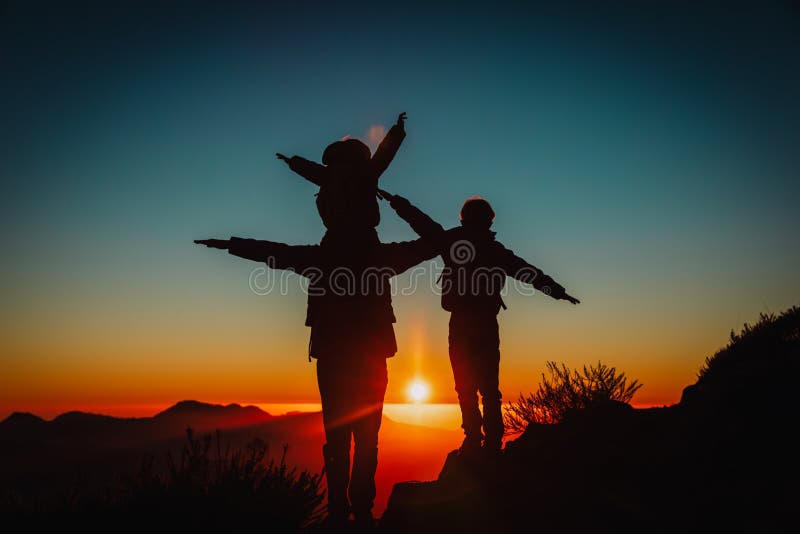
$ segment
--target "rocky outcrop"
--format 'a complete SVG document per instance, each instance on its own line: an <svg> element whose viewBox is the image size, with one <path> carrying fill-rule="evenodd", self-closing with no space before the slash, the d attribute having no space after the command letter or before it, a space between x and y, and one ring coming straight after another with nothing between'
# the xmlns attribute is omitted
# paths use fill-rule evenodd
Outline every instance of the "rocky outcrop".
<svg viewBox="0 0 800 534"><path fill-rule="evenodd" d="M794 504L800 496L796 483L800 470L794 435L797 402L794 382L800 368L800 309L794 307L778 317L768 316L733 339L729 345L708 360L696 383L686 388L679 405L641 410L619 403L606 403L567 413L561 422L551 425L531 424L521 436L507 444L501 457L468 461L453 452L447 458L438 480L430 482L405 482L396 485L379 528L384 532L627 532L737 531L782 532L794 524Z"/></svg>

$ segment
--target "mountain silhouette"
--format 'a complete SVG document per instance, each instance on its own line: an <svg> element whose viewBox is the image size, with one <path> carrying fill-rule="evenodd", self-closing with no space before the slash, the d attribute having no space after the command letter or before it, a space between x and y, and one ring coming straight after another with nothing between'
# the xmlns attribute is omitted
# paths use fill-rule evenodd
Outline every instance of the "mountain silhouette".
<svg viewBox="0 0 800 534"><path fill-rule="evenodd" d="M105 440L135 439L136 441L173 435L181 435L188 426L198 432L249 426L272 420L273 416L255 406L242 406L237 404L219 405L187 400L178 403L152 417L130 418L121 418L105 415L75 411L60 414L51 421L47 421L33 414L16 412L11 415L0 423L0 439L23 441L32 437L38 438L79 436L83 439L88 436L99 436Z"/></svg>
<svg viewBox="0 0 800 534"><path fill-rule="evenodd" d="M208 404L195 401L182 401L153 417L125 418L75 411L66 412L49 421L28 413L14 413L0 423L0 481L9 487L34 489L49 485L55 490L69 484L78 474L99 480L108 478L114 474L136 468L141 462L144 454L179 453L187 426L199 433L205 432L243 430L274 419L271 415L254 406ZM247 438L231 432L231 443L239 444Z"/></svg>
<svg viewBox="0 0 800 534"><path fill-rule="evenodd" d="M680 403L662 408L636 409L624 403L608 402L569 412L558 424L530 424L522 435L507 444L504 453L493 461L465 461L454 451L447 458L438 478L431 482L408 482L396 484L379 527L382 532L440 531L487 532L668 532L691 531L784 532L797 522L793 509L799 495L796 482L800 469L794 435L797 407L794 381L800 370L800 308L795 307L778 316L765 315L757 324L731 336L730 344L707 359L696 383L686 388Z"/></svg>
<svg viewBox="0 0 800 534"><path fill-rule="evenodd" d="M39 416L26 412L14 412L0 423L0 429L5 429L6 431L19 432L36 431L45 427L47 422Z"/></svg>
<svg viewBox="0 0 800 534"><path fill-rule="evenodd" d="M138 471L147 455L159 460L156 464L164 467L164 456L168 453L177 458L186 440L186 428L190 426L198 437L219 431L222 442L233 449L245 447L255 438L267 442L271 458L280 458L284 444L288 445L287 464L319 473L322 468L321 448L325 440L321 413L295 412L279 416L272 415L255 406L221 405L189 400L179 402L151 417L123 418L73 411L62 414L49 421L28 413L14 413L0 423L0 487L13 489L23 494L40 496L44 492L59 496L77 483L99 488L123 474ZM438 472L441 459L460 439L460 432L398 423L385 417L382 424L381 465L377 475L378 491L375 513L381 513L395 481L411 476L418 479L430 478Z"/></svg>
<svg viewBox="0 0 800 534"><path fill-rule="evenodd" d="M270 420L273 416L255 406L242 406L238 404L219 405L190 400L185 400L177 403L171 407L155 415L153 419L158 422L168 422L172 424L181 424L199 429L217 429L251 425L260 423Z"/></svg>

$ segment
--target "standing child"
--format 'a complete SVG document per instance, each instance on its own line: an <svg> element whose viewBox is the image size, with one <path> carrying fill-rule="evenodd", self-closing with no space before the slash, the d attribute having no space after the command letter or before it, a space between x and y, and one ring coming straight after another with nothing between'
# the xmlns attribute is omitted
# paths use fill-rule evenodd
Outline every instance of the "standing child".
<svg viewBox="0 0 800 534"><path fill-rule="evenodd" d="M567 294L562 286L495 240L495 233L490 230L495 214L489 203L482 198L472 197L464 203L460 213L461 231L453 234L457 238L440 251L445 265L441 280L442 288L442 307L451 313L449 325L449 353L462 416L462 427L466 435L460 451L466 456L475 456L481 449L490 454L500 453L504 431L499 386L499 337L497 314L504 304L500 295L508 275L529 284L553 298L578 304L579 300ZM422 237L436 236L445 232L442 226L402 197L379 190L380 195L390 202L393 209ZM478 393L482 396L483 415L478 406Z"/></svg>

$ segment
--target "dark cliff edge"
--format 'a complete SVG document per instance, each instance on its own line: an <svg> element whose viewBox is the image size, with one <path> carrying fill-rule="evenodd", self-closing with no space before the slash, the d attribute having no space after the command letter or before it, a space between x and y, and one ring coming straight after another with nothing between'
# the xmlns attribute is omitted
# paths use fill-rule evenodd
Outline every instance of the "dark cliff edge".
<svg viewBox="0 0 800 534"><path fill-rule="evenodd" d="M531 425L496 458L467 462L454 451L447 458L438 479L430 482L405 482L396 484L380 524L381 532L632 532L666 532L729 529L735 531L779 532L796 523L793 510L799 494L796 479L800 473L794 430L797 403L794 384L800 370L800 308L795 307L778 316L763 316L757 324L731 336L731 343L706 360L696 383L687 387L679 404L661 408L635 409L626 404L611 402L568 413L558 425Z"/></svg>

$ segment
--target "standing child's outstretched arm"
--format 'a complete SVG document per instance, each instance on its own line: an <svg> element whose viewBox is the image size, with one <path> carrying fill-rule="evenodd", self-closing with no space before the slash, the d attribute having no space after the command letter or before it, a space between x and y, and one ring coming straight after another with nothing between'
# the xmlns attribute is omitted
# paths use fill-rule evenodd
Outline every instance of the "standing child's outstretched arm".
<svg viewBox="0 0 800 534"><path fill-rule="evenodd" d="M371 160L371 167L370 177L374 179L374 185L377 185L379 179L383 172L387 169L400 147L406 135L404 125L407 116L405 112L401 112L398 116L396 123L389 131L381 142Z"/></svg>
<svg viewBox="0 0 800 534"><path fill-rule="evenodd" d="M277 158L286 162L292 171L318 186L322 186L326 180L327 174L327 168L321 164L311 161L299 156L288 157L280 153L276 153Z"/></svg>
<svg viewBox="0 0 800 534"><path fill-rule="evenodd" d="M574 304L580 304L579 300L566 293L565 288L549 276L539 269L518 256L508 249L499 243L495 241L494 257L496 263L504 269L507 275L521 281L532 285L549 296L557 300L565 300Z"/></svg>

